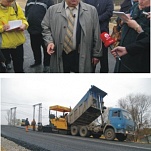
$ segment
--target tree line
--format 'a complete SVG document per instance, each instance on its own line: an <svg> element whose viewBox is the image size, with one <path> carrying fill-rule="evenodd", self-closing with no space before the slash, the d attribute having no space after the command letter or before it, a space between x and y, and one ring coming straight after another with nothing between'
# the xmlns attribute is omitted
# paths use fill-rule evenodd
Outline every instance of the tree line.
<svg viewBox="0 0 151 151"><path fill-rule="evenodd" d="M151 135L151 96L143 94L130 94L125 97L118 100L118 106L129 111L130 112L135 123L135 136L132 138L128 138L133 140L136 141L138 141L139 140L145 136L147 136Z"/></svg>

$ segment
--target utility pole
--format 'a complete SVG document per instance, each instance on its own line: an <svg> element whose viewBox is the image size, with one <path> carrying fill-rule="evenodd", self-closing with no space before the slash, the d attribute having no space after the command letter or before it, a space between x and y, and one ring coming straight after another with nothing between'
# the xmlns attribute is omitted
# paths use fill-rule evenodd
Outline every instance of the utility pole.
<svg viewBox="0 0 151 151"><path fill-rule="evenodd" d="M35 106L37 105L33 105L33 119L35 119Z"/></svg>
<svg viewBox="0 0 151 151"><path fill-rule="evenodd" d="M14 125L15 127L16 117L16 108L18 107L14 107Z"/></svg>
<svg viewBox="0 0 151 151"><path fill-rule="evenodd" d="M42 123L42 104L43 103L39 104L39 117L38 115L39 118L38 119L39 123Z"/></svg>
<svg viewBox="0 0 151 151"><path fill-rule="evenodd" d="M12 125L12 109L14 108L11 108L10 111L10 125Z"/></svg>
<svg viewBox="0 0 151 151"><path fill-rule="evenodd" d="M33 119L35 119L35 107L38 106L39 106L38 115L38 123L42 123L42 103L37 104L33 105Z"/></svg>
<svg viewBox="0 0 151 151"><path fill-rule="evenodd" d="M14 108L10 108L11 113L10 118L10 125L14 125L15 127L16 115L16 108L18 107L12 107ZM14 109L14 113L13 111Z"/></svg>
<svg viewBox="0 0 151 151"><path fill-rule="evenodd" d="M8 119L8 125L10 125L10 110L7 111Z"/></svg>

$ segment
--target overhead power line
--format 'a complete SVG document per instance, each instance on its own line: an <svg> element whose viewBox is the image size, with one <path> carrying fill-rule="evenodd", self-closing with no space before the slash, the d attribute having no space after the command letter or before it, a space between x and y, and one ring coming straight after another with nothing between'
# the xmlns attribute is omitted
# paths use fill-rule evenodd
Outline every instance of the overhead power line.
<svg viewBox="0 0 151 151"><path fill-rule="evenodd" d="M32 107L34 105L26 104L21 104L17 103L5 102L0 102L3 104L9 104L18 105L29 106L27 107L31 106Z"/></svg>

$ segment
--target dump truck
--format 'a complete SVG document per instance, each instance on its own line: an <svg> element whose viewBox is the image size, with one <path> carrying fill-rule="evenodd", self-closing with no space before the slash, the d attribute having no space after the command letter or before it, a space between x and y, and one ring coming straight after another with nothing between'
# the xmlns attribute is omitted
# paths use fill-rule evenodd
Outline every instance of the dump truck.
<svg viewBox="0 0 151 151"><path fill-rule="evenodd" d="M104 135L107 140L113 140L116 138L120 141L124 141L127 137L128 134L133 134L134 130L134 123L129 112L123 109L117 108L110 108L107 113L106 113L103 98L108 94L95 86L91 86L91 87L77 104L73 109L66 107L58 105L50 106L49 109L49 131L56 131L59 133L63 132L67 134L72 134L70 135L77 136L86 137L93 136L94 138L98 138L102 135ZM98 118L100 118L101 122L101 123L98 122ZM54 110L56 114L51 114ZM106 117L103 116L106 115ZM48 125L47 128L48 130Z"/></svg>

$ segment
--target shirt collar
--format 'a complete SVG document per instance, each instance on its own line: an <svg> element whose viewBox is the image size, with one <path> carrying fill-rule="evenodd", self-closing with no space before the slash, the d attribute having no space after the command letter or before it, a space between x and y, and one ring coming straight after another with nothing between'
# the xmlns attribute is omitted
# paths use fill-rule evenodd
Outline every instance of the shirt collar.
<svg viewBox="0 0 151 151"><path fill-rule="evenodd" d="M66 2L65 0L65 10L69 7ZM78 10L79 6L79 3L75 8Z"/></svg>

